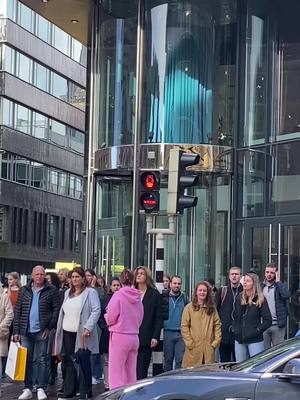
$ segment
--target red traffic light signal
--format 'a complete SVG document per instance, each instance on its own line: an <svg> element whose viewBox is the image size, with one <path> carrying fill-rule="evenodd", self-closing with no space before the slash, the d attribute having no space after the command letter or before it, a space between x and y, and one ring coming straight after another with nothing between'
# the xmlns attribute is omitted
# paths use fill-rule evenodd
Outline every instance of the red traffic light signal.
<svg viewBox="0 0 300 400"><path fill-rule="evenodd" d="M155 172L142 172L140 179L140 209L148 213L157 213L159 210L159 201L160 177L159 173Z"/></svg>

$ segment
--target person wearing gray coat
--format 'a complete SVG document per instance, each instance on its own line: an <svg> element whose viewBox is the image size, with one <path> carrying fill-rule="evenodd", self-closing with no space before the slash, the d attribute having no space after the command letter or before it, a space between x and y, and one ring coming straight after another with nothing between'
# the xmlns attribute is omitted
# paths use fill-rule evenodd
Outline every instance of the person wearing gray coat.
<svg viewBox="0 0 300 400"><path fill-rule="evenodd" d="M55 354L62 357L63 388L59 398L70 398L76 395L78 384L81 379L79 375L79 382L78 382L76 369L73 360L74 355L80 348L84 347L90 350L93 355L99 353L99 348L100 332L97 323L99 319L101 311L100 302L97 292L92 288L86 287L85 275L84 271L81 267L77 267L72 270L70 289L65 292L64 300L59 315L57 326L55 346ZM80 393L85 397L92 397L92 387L87 393Z"/></svg>

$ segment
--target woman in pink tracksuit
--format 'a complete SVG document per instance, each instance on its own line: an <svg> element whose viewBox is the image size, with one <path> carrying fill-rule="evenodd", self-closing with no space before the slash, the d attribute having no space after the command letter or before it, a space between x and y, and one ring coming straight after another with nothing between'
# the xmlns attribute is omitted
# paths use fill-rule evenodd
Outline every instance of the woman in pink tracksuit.
<svg viewBox="0 0 300 400"><path fill-rule="evenodd" d="M109 388L112 389L129 384L136 383L136 367L139 344L139 328L143 319L143 306L140 293L137 289L131 287L133 280L133 276L132 272L128 270L124 270L121 275L120 280L123 286L119 291L117 291L109 302L105 316L110 333L109 348Z"/></svg>

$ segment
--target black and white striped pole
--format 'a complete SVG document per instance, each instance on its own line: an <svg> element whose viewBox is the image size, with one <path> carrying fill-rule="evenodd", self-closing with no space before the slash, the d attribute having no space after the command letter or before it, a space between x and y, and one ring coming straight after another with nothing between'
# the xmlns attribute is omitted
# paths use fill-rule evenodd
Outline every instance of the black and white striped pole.
<svg viewBox="0 0 300 400"><path fill-rule="evenodd" d="M163 287L164 263L164 235L159 232L156 236L156 248L155 271L155 280L156 286L160 293L162 293ZM157 375L163 372L163 328L160 334L160 338L157 345L154 349L152 355L153 353L153 376Z"/></svg>
<svg viewBox="0 0 300 400"><path fill-rule="evenodd" d="M164 253L164 235L174 235L176 228L176 216L169 216L169 228L153 228L153 219L151 215L146 216L147 230L147 234L151 234L156 235L156 243L155 276L155 282L156 286L160 293L162 293L163 287L163 278L165 266ZM163 328L161 331L160 338L157 345L154 349L152 354L153 356L153 362L152 366L153 370L153 376L157 375L163 372Z"/></svg>

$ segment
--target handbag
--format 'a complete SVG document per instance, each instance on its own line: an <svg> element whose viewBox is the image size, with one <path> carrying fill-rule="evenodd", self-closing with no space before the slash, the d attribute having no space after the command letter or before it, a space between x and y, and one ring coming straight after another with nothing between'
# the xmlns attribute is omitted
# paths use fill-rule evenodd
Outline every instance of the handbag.
<svg viewBox="0 0 300 400"><path fill-rule="evenodd" d="M10 345L7 360L5 372L12 380L19 381L24 381L25 377L26 366L27 354L27 348L23 347L19 343L11 342Z"/></svg>

